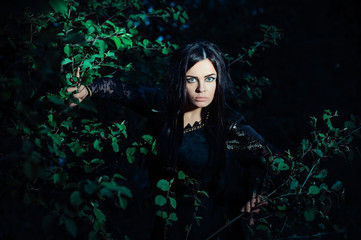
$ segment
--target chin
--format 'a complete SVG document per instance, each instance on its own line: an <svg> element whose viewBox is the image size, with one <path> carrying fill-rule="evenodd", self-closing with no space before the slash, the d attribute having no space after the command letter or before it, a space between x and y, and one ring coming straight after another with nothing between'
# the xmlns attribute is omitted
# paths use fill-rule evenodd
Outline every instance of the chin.
<svg viewBox="0 0 361 240"><path fill-rule="evenodd" d="M201 102L203 103L199 103L193 104L197 107L200 108L204 108L208 106L209 106L210 103L206 102Z"/></svg>

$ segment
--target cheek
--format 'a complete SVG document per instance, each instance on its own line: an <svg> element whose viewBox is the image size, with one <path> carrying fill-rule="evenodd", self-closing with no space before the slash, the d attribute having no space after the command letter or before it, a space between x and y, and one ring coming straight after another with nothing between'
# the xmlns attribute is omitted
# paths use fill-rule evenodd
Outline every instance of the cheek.
<svg viewBox="0 0 361 240"><path fill-rule="evenodd" d="M216 91L216 86L215 84L212 88L211 94L212 96L213 99Z"/></svg>

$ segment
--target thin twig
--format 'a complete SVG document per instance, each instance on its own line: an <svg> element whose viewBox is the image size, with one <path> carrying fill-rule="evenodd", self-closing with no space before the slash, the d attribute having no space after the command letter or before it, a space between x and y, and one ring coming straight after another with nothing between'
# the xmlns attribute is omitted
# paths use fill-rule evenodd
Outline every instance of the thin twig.
<svg viewBox="0 0 361 240"><path fill-rule="evenodd" d="M288 220L288 216L287 216L282 227L281 231L282 233L284 229Z"/></svg>
<svg viewBox="0 0 361 240"><path fill-rule="evenodd" d="M242 213L236 217L223 226L218 230L207 238L206 240L209 240L216 236L218 233L222 231L227 227L236 221L244 215L244 213Z"/></svg>
<svg viewBox="0 0 361 240"><path fill-rule="evenodd" d="M305 180L304 183L303 183L301 188L303 188L306 183L311 175L314 169L319 163L321 158L319 158L315 164L313 166Z"/></svg>
<svg viewBox="0 0 361 240"><path fill-rule="evenodd" d="M274 191L267 195L267 197L264 197L267 199L272 195L280 188L284 185L290 180L288 178L288 180L275 189Z"/></svg>
<svg viewBox="0 0 361 240"><path fill-rule="evenodd" d="M231 62L228 66L229 67L235 63L236 62L243 58L246 54L245 52L244 54L243 54ZM254 47L254 50L258 48L260 46L266 41L264 40L260 42Z"/></svg>
<svg viewBox="0 0 361 240"><path fill-rule="evenodd" d="M360 130L361 130L361 126L359 127L358 128L354 130L349 134L338 142L338 145L340 145L344 140L345 139L349 137L356 132Z"/></svg>

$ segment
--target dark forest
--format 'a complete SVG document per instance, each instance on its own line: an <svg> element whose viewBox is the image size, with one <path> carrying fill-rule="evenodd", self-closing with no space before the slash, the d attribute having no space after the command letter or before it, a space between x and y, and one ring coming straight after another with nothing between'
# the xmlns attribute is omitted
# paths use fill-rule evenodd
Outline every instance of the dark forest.
<svg viewBox="0 0 361 240"><path fill-rule="evenodd" d="M278 151L267 158L268 172L264 182L264 194L268 201L254 226L248 228L250 239L359 239L361 232L361 176L360 127L361 107L361 2L354 0L287 1L241 0L152 1L130 0L119 1L81 0L20 1L16 0L2 4L0 28L0 184L0 239L137 239L131 237L137 226L130 225L129 219L143 223L131 211L140 200L134 182L128 181L138 170L139 160L157 154L153 136L146 134L147 120L140 115L112 101L87 99L74 108L68 106L70 102L79 103L65 89L78 84L89 84L102 77L110 77L143 86L160 86L167 80L167 64L172 53L182 45L194 41L205 40L216 43L226 55L230 72L238 94L237 101L250 124ZM156 213L168 224L178 220L174 213L176 199L171 197L171 181L160 179L157 186L162 192L151 202L161 209ZM78 66L82 73L80 78L74 77ZM182 181L186 178L180 170L178 177ZM120 228L113 232L115 224Z"/></svg>

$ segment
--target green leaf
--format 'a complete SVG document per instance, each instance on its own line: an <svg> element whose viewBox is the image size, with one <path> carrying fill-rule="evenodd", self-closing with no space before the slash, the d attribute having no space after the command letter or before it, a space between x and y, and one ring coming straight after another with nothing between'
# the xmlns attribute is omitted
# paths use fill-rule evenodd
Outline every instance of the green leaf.
<svg viewBox="0 0 361 240"><path fill-rule="evenodd" d="M103 147L101 145L101 141L97 139L96 139L93 144L94 148L95 149L100 152L102 151Z"/></svg>
<svg viewBox="0 0 361 240"><path fill-rule="evenodd" d="M124 209L125 209L128 203L127 199L123 197L119 196L119 203L121 208Z"/></svg>
<svg viewBox="0 0 361 240"><path fill-rule="evenodd" d="M170 204L172 208L176 209L177 205L177 203L175 199L175 198L170 197L169 200L170 200Z"/></svg>
<svg viewBox="0 0 361 240"><path fill-rule="evenodd" d="M338 191L342 190L343 186L342 188L342 182L338 180L339 181L337 181L332 185L331 190L334 191Z"/></svg>
<svg viewBox="0 0 361 240"><path fill-rule="evenodd" d="M50 5L56 13L59 13L66 14L68 10L68 7L64 0L49 0L49 3Z"/></svg>
<svg viewBox="0 0 361 240"><path fill-rule="evenodd" d="M113 196L112 192L110 190L106 188L103 188L101 189L99 194L101 195L99 196L110 198L114 197Z"/></svg>
<svg viewBox="0 0 361 240"><path fill-rule="evenodd" d="M308 192L308 194L312 194L315 195L320 193L320 188L316 186L312 185L314 186L310 186Z"/></svg>
<svg viewBox="0 0 361 240"><path fill-rule="evenodd" d="M92 64L90 60L88 59L84 60L84 61L81 67L82 71L84 71L89 68L92 68Z"/></svg>
<svg viewBox="0 0 361 240"><path fill-rule="evenodd" d="M135 159L134 154L136 150L136 148L134 147L130 147L132 148L127 148L126 153L127 158L128 162L132 164L133 163Z"/></svg>
<svg viewBox="0 0 361 240"><path fill-rule="evenodd" d="M97 45L100 54L104 54L107 48L108 48L106 43L104 43L106 42L100 39L98 39L94 44L96 47Z"/></svg>
<svg viewBox="0 0 361 240"><path fill-rule="evenodd" d="M156 215L163 218L163 219L167 219L168 217L167 212L158 210L156 213Z"/></svg>
<svg viewBox="0 0 361 240"><path fill-rule="evenodd" d="M294 179L293 179L290 184L290 190L296 190L296 189L299 185L299 184L298 180Z"/></svg>
<svg viewBox="0 0 361 240"><path fill-rule="evenodd" d="M264 224L259 224L258 226L257 224L256 230L263 231L270 231L270 230L269 226L268 226Z"/></svg>
<svg viewBox="0 0 361 240"><path fill-rule="evenodd" d="M59 173L55 173L53 176L53 181L55 184L60 183L61 179L61 177Z"/></svg>
<svg viewBox="0 0 361 240"><path fill-rule="evenodd" d="M64 53L65 53L67 57L69 57L71 53L71 50L69 44L66 44L64 48Z"/></svg>
<svg viewBox="0 0 361 240"><path fill-rule="evenodd" d="M190 19L189 18L188 14L186 14L188 13L184 11L182 14L183 18L186 20Z"/></svg>
<svg viewBox="0 0 361 240"><path fill-rule="evenodd" d="M114 41L114 42L116 46L117 49L119 49L123 46L122 45L121 41L118 37L114 36L110 38Z"/></svg>
<svg viewBox="0 0 361 240"><path fill-rule="evenodd" d="M198 193L203 195L207 197L208 199L209 197L209 196L207 192L205 191L199 191Z"/></svg>
<svg viewBox="0 0 361 240"><path fill-rule="evenodd" d="M132 198L133 196L130 189L124 186L120 186L118 192L120 194L129 198Z"/></svg>
<svg viewBox="0 0 361 240"><path fill-rule="evenodd" d="M178 179L183 180L186 178L186 174L182 171L180 170L178 173Z"/></svg>
<svg viewBox="0 0 361 240"><path fill-rule="evenodd" d="M163 48L162 50L162 54L167 55L171 52L170 48Z"/></svg>
<svg viewBox="0 0 361 240"><path fill-rule="evenodd" d="M316 210L312 208L313 209L308 209L304 212L304 216L307 222L308 221L314 221L315 219L315 215L317 212Z"/></svg>
<svg viewBox="0 0 361 240"><path fill-rule="evenodd" d="M313 149L313 150L318 156L322 158L323 156L323 152L319 149Z"/></svg>
<svg viewBox="0 0 361 240"><path fill-rule="evenodd" d="M88 194L91 195L98 190L98 185L96 183L89 181L88 182L84 187L84 191Z"/></svg>
<svg viewBox="0 0 361 240"><path fill-rule="evenodd" d="M143 135L142 137L145 142L151 144L153 140L153 137L150 135Z"/></svg>
<svg viewBox="0 0 361 240"><path fill-rule="evenodd" d="M119 152L119 147L117 138L113 137L112 140L112 147L114 152Z"/></svg>
<svg viewBox="0 0 361 240"><path fill-rule="evenodd" d="M302 145L302 150L305 151L309 148L309 140L307 139L303 139L301 143Z"/></svg>
<svg viewBox="0 0 361 240"><path fill-rule="evenodd" d="M61 65L65 65L72 62L72 60L68 58L66 58L62 60Z"/></svg>
<svg viewBox="0 0 361 240"><path fill-rule="evenodd" d="M104 164L104 160L103 159L99 159L97 158L90 161L91 164L97 164L101 165Z"/></svg>
<svg viewBox="0 0 361 240"><path fill-rule="evenodd" d="M281 161L278 165L278 171L284 171L289 169L289 167L286 163L282 162Z"/></svg>
<svg viewBox="0 0 361 240"><path fill-rule="evenodd" d="M76 237L77 233L77 227L74 220L73 220L69 218L65 218L65 226L67 231L71 236Z"/></svg>
<svg viewBox="0 0 361 240"><path fill-rule="evenodd" d="M160 179L157 184L157 187L163 191L169 191L170 189L170 185L168 181L164 179Z"/></svg>
<svg viewBox="0 0 361 240"><path fill-rule="evenodd" d="M155 140L152 145L152 149L151 149L153 154L156 155L157 155L156 141L157 140Z"/></svg>
<svg viewBox="0 0 361 240"><path fill-rule="evenodd" d="M157 195L155 198L155 204L159 206L164 206L166 204L167 200L164 196L160 195Z"/></svg>
<svg viewBox="0 0 361 240"><path fill-rule="evenodd" d="M176 213L173 212L169 214L168 220L174 221L178 221L178 217L177 217Z"/></svg>
<svg viewBox="0 0 361 240"><path fill-rule="evenodd" d="M357 127L356 126L353 122L349 121L345 121L344 126L349 129L353 129Z"/></svg>
<svg viewBox="0 0 361 240"><path fill-rule="evenodd" d="M313 176L313 178L320 179L324 179L327 175L328 172L327 169L322 169L317 175Z"/></svg>
<svg viewBox="0 0 361 240"><path fill-rule="evenodd" d="M277 209L281 211L285 211L287 208L288 207L284 204L277 206Z"/></svg>
<svg viewBox="0 0 361 240"><path fill-rule="evenodd" d="M74 191L70 196L70 201L73 206L77 207L81 205L82 201L81 196L79 191Z"/></svg>
<svg viewBox="0 0 361 240"><path fill-rule="evenodd" d="M149 151L148 150L146 147L140 147L140 152L145 155L147 155Z"/></svg>
<svg viewBox="0 0 361 240"><path fill-rule="evenodd" d="M113 175L113 179L118 178L123 180L127 180L125 177L120 174L117 173Z"/></svg>
<svg viewBox="0 0 361 240"><path fill-rule="evenodd" d="M125 46L126 44L126 46L131 48L133 46L133 42L129 36L125 35L121 37L121 41L122 41Z"/></svg>
<svg viewBox="0 0 361 240"><path fill-rule="evenodd" d="M98 222L102 223L106 221L106 217L102 211L96 207L94 207L94 214L96 217L98 221Z"/></svg>

